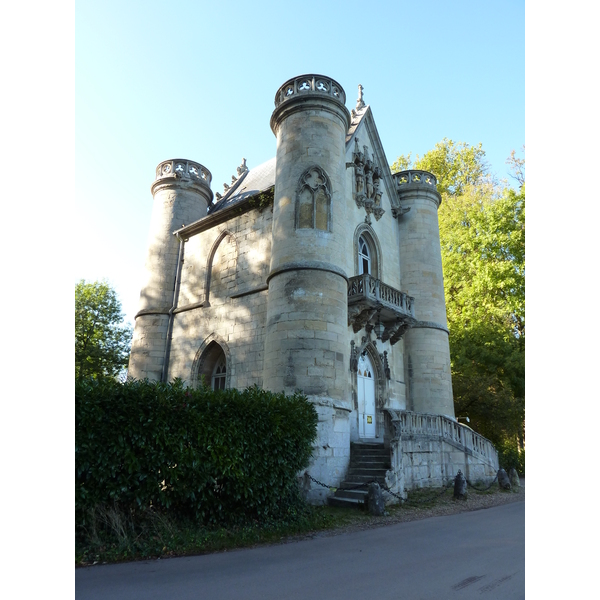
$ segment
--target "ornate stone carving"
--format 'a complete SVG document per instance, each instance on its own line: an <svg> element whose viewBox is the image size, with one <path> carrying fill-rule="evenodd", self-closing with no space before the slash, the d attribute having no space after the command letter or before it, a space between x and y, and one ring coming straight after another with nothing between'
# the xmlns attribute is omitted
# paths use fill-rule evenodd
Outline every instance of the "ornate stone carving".
<svg viewBox="0 0 600 600"><path fill-rule="evenodd" d="M355 136L355 148L353 154L353 161L345 164L347 168L354 168L356 188L355 199L356 204L360 208L364 207L368 215L373 213L378 221L385 212L381 205L382 192L380 188L382 176L382 172L374 157L369 157L369 149L365 144L361 152L359 145L359 138Z"/></svg>
<svg viewBox="0 0 600 600"><path fill-rule="evenodd" d="M341 85L331 78L325 76L313 74L309 74L293 78L281 86L277 92L275 98L275 106L278 107L289 99L301 95L323 94L337 99L344 105L346 101L345 93Z"/></svg>
<svg viewBox="0 0 600 600"><path fill-rule="evenodd" d="M404 207L401 206L397 207L392 207L392 216L396 219L398 219L411 210L411 207Z"/></svg>
<svg viewBox="0 0 600 600"><path fill-rule="evenodd" d="M176 159L161 162L157 167L156 172L156 180L170 177L183 180L195 180L203 182L209 185L212 177L210 171L200 164L189 160L181 159Z"/></svg>
<svg viewBox="0 0 600 600"><path fill-rule="evenodd" d="M359 354L358 354L354 340L351 340L350 363L350 368L351 372L357 372L358 366L358 362Z"/></svg>
<svg viewBox="0 0 600 600"><path fill-rule="evenodd" d="M237 172L239 178L243 173L244 173L248 171L248 168L246 164L246 159L244 158L242 159L242 163L241 165L237 167Z"/></svg>
<svg viewBox="0 0 600 600"><path fill-rule="evenodd" d="M391 377L391 373L387 357L388 352L384 350L383 354L380 354L381 359L383 364L385 376L389 381Z"/></svg>
<svg viewBox="0 0 600 600"><path fill-rule="evenodd" d="M348 325L352 325L355 334L364 327L369 334L375 322L374 317L384 326L380 336L382 342L389 341L392 346L399 341L406 330L417 323L414 311L414 299L406 294L397 290L368 274L363 274L349 279L348 290Z"/></svg>

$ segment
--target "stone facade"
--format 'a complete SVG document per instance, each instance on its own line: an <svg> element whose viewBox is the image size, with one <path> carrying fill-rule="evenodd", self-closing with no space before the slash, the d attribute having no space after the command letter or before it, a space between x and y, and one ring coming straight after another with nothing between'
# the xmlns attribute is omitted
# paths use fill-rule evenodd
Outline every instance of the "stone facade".
<svg viewBox="0 0 600 600"><path fill-rule="evenodd" d="M437 212L441 200L433 174L420 171L390 172L370 107L364 103L361 85L355 109L348 111L344 89L334 80L317 74L292 78L277 90L271 128L276 137L276 158L249 170L245 158L223 193L213 198L210 173L204 165L179 158L159 164L152 189L154 202L144 284L136 320L129 372L135 378L170 380L177 376L193 386L203 380L214 388L259 386L276 392L302 390L314 404L319 415L318 436L308 474L330 486L338 486L348 470L351 443L376 442L388 446L393 458L387 484L397 491L444 482L458 471L477 473L477 479L486 478L497 463L493 449L485 456L474 455L465 444L452 443L431 432L398 433L398 414L435 414L461 429L454 417L448 340ZM330 491L305 479L307 495L315 502L323 502Z"/></svg>

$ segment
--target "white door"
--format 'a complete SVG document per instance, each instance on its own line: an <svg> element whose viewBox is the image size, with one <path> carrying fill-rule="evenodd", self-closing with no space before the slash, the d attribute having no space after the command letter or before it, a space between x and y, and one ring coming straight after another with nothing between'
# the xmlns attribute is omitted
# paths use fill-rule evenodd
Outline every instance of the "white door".
<svg viewBox="0 0 600 600"><path fill-rule="evenodd" d="M357 381L358 391L358 401L359 437L371 438L375 438L376 434L375 417L375 384L373 376L373 369L370 361L367 356L360 356L358 363Z"/></svg>

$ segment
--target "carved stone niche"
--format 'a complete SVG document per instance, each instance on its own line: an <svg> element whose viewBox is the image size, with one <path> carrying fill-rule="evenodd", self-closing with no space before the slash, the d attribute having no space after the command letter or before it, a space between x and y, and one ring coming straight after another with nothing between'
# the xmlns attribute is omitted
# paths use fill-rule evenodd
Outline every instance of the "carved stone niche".
<svg viewBox="0 0 600 600"><path fill-rule="evenodd" d="M369 149L365 144L361 152L359 144L359 138L355 136L355 148L352 162L346 163L347 168L354 168L356 188L355 199L356 204L360 208L364 207L368 214L373 214L378 221L385 212L381 205L382 192L380 188L382 179L382 173L380 168L377 164L374 156L369 158Z"/></svg>
<svg viewBox="0 0 600 600"><path fill-rule="evenodd" d="M374 329L382 342L388 342L393 345L399 341L407 330L416 323L414 308L414 298L387 285L367 273L349 279L348 288L348 325L352 327L355 334L364 328L368 332Z"/></svg>

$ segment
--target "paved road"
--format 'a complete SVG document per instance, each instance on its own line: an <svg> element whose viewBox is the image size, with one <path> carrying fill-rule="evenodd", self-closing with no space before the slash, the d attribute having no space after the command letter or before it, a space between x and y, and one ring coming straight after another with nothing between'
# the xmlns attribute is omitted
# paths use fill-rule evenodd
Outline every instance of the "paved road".
<svg viewBox="0 0 600 600"><path fill-rule="evenodd" d="M411 522L335 536L323 536L300 542L208 555L76 569L76 600L110 599L115 600L162 600L297 599L355 600L372 597L382 600L503 599L521 599L525 597L525 502L517 502L489 509Z"/></svg>

